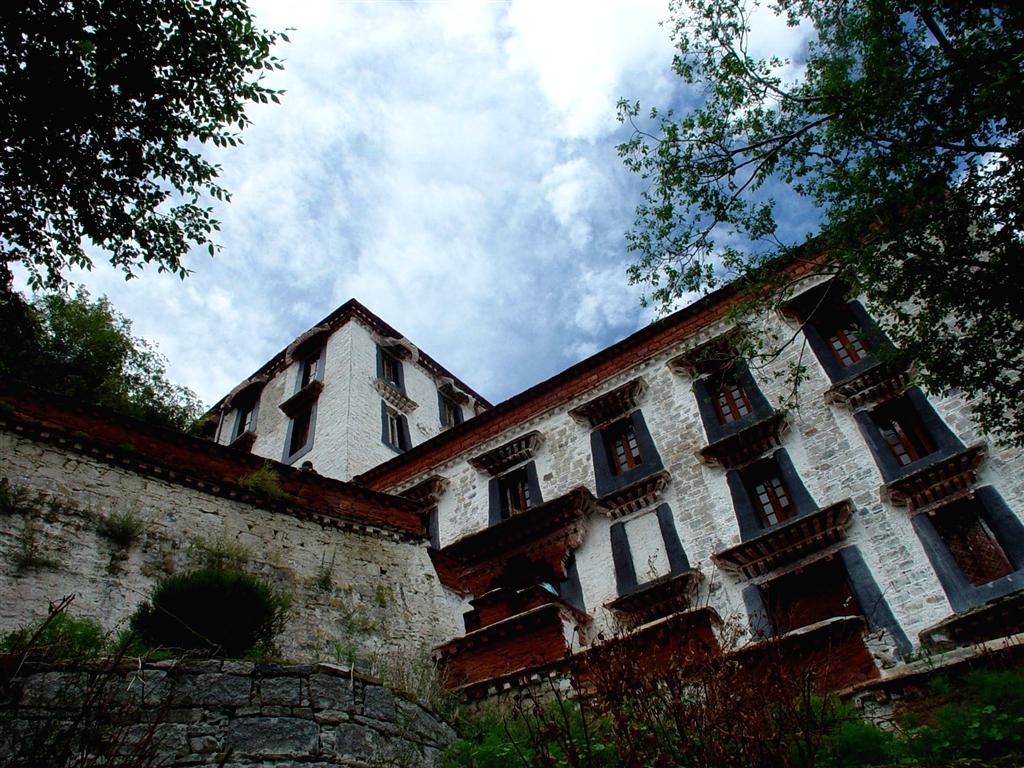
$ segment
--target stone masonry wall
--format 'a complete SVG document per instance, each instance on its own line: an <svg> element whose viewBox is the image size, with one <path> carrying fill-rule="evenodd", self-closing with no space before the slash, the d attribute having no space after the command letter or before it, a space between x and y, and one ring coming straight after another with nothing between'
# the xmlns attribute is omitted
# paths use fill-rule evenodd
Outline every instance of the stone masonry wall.
<svg viewBox="0 0 1024 768"><path fill-rule="evenodd" d="M438 765L439 752L455 738L452 729L428 709L373 680L334 665L280 666L227 661L176 662L167 660L124 669L96 678L93 670L34 670L15 679L5 700L0 691L0 749L12 750L13 744L4 744L5 733L60 727L82 699L82 690L104 691L90 700L102 702L85 715L81 728L102 727L101 716L111 712L120 729L125 729L130 743L150 736L156 741L159 764L169 766L214 765L235 768L305 765L327 768L338 766L389 766L407 768ZM26 734L20 733L19 745L29 743Z"/></svg>
<svg viewBox="0 0 1024 768"><path fill-rule="evenodd" d="M119 630L161 577L200 564L205 548L236 548L245 558L244 568L266 579L293 597L292 615L279 644L283 657L298 661L358 657L384 663L396 659L410 664L428 658L428 649L453 635L461 627L455 599L439 585L422 540L367 526L340 528L156 478L10 432L0 431L0 476L38 499L30 508L0 516L0 634L45 615L49 602L75 593L71 612L98 620L109 630ZM140 539L125 549L100 535L98 521L113 514L127 514L141 521Z"/></svg>

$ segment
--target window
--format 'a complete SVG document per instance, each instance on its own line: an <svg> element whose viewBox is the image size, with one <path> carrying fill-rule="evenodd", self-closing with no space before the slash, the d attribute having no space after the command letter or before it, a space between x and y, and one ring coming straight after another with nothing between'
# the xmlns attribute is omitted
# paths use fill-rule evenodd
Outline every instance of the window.
<svg viewBox="0 0 1024 768"><path fill-rule="evenodd" d="M591 432L591 445L595 474L596 495L603 496L663 470L663 465L640 410L635 410L628 415Z"/></svg>
<svg viewBox="0 0 1024 768"><path fill-rule="evenodd" d="M868 358L871 352L871 348L862 325L855 317L849 304L839 304L831 307L823 308L816 313L813 321L839 367L848 368Z"/></svg>
<svg viewBox="0 0 1024 768"><path fill-rule="evenodd" d="M904 396L889 401L872 411L872 419L889 450L899 466L903 467L935 452L937 448L935 442L929 434L922 420Z"/></svg>
<svg viewBox="0 0 1024 768"><path fill-rule="evenodd" d="M737 379L722 375L712 393L716 411L720 424L725 425L742 420L753 411L750 400L742 383Z"/></svg>
<svg viewBox="0 0 1024 768"><path fill-rule="evenodd" d="M234 441L247 432L255 432L258 396L241 402L236 405L237 414L231 437L231 440Z"/></svg>
<svg viewBox="0 0 1024 768"><path fill-rule="evenodd" d="M497 480L500 497L501 519L506 519L533 506L533 501L531 496L529 478L525 466L502 475Z"/></svg>
<svg viewBox="0 0 1024 768"><path fill-rule="evenodd" d="M462 410L460 405L448 397L438 392L439 402L440 422L443 427L452 427L462 423L463 419Z"/></svg>
<svg viewBox="0 0 1024 768"><path fill-rule="evenodd" d="M742 541L748 541L763 535L766 530L796 517L814 512L819 508L804 485L785 449L779 449L771 456L737 470L729 470L726 476L730 491Z"/></svg>
<svg viewBox="0 0 1024 768"><path fill-rule="evenodd" d="M313 403L296 411L290 419L286 453L284 458L285 462L292 462L307 452L312 446L313 418Z"/></svg>
<svg viewBox="0 0 1024 768"><path fill-rule="evenodd" d="M772 473L749 481L750 495L756 511L765 527L771 527L792 517L795 512L787 487L781 475Z"/></svg>
<svg viewBox="0 0 1024 768"><path fill-rule="evenodd" d="M405 451L411 447L411 443L407 420L405 416L387 405L382 401L381 405L382 421L382 442L397 451Z"/></svg>
<svg viewBox="0 0 1024 768"><path fill-rule="evenodd" d="M543 503L535 462L530 461L502 474L491 478L489 482L489 524L494 525L528 509L538 506Z"/></svg>
<svg viewBox="0 0 1024 768"><path fill-rule="evenodd" d="M306 387L312 382L322 378L320 374L321 353L319 349L305 358L300 362L300 368L299 389Z"/></svg>
<svg viewBox="0 0 1024 768"><path fill-rule="evenodd" d="M669 573L677 574L690 569L690 564L681 544L675 525L673 514L668 504L662 504L652 513L647 513L631 519L614 523L610 530L612 556L618 594L622 596L633 592L642 584ZM631 538L642 544L635 553L631 546Z"/></svg>
<svg viewBox="0 0 1024 768"><path fill-rule="evenodd" d="M620 475L637 467L642 461L641 454L634 425L629 418L618 421L604 431L604 439L612 474Z"/></svg>
<svg viewBox="0 0 1024 768"><path fill-rule="evenodd" d="M395 357L389 353L379 349L379 377L399 389L404 391L402 373L402 363Z"/></svg>
<svg viewBox="0 0 1024 768"><path fill-rule="evenodd" d="M943 507L931 519L938 534L968 581L975 586L985 584L1012 573L1015 569L987 523L981 515L978 504L971 500L963 500Z"/></svg>

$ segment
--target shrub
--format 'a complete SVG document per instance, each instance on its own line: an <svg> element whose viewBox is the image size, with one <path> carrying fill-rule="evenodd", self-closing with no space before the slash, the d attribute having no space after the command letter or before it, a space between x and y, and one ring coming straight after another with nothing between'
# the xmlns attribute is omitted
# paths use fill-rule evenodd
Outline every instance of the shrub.
<svg viewBox="0 0 1024 768"><path fill-rule="evenodd" d="M0 514L6 515L13 514L28 514L34 510L33 496L23 487L13 484L6 478L0 478Z"/></svg>
<svg viewBox="0 0 1024 768"><path fill-rule="evenodd" d="M98 519L96 525L97 533L123 549L130 548L140 537L145 527L144 522L129 511L119 511Z"/></svg>
<svg viewBox="0 0 1024 768"><path fill-rule="evenodd" d="M258 469L251 473L241 476L237 481L239 486L245 489L275 500L285 500L289 498L289 494L280 487L280 479L277 472L273 470L269 464L265 464Z"/></svg>
<svg viewBox="0 0 1024 768"><path fill-rule="evenodd" d="M13 631L0 638L0 653L25 654L34 661L51 662L69 660L80 660L96 657L104 651L107 641L106 635L101 625L94 620L74 617L62 611L42 620Z"/></svg>
<svg viewBox="0 0 1024 768"><path fill-rule="evenodd" d="M149 603L141 605L131 619L131 626L146 646L170 648L219 656L240 657L252 651L267 653L272 649L274 637L282 630L290 601L259 578L238 570L207 568L198 571L170 576L159 583L154 590Z"/></svg>

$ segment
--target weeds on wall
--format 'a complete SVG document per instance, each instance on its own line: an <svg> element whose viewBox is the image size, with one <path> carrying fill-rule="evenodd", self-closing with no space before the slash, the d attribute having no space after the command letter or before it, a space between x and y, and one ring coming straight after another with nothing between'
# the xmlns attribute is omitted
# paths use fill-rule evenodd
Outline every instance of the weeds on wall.
<svg viewBox="0 0 1024 768"><path fill-rule="evenodd" d="M271 500L284 501L290 499L290 495L281 488L279 475L269 464L265 464L253 472L243 475L237 480L238 486Z"/></svg>
<svg viewBox="0 0 1024 768"><path fill-rule="evenodd" d="M188 549L189 559L199 568L219 570L240 570L250 562L253 556L252 550L247 546L235 540L231 539L225 534L214 537L197 537L191 540Z"/></svg>
<svg viewBox="0 0 1024 768"><path fill-rule="evenodd" d="M26 515L31 513L35 508L36 497L26 489L12 483L6 478L0 478L0 515L10 515L17 514Z"/></svg>
<svg viewBox="0 0 1024 768"><path fill-rule="evenodd" d="M129 550L141 537L145 530L145 522L132 512L125 510L110 512L112 513L96 519L96 530L99 535L105 538L118 547Z"/></svg>
<svg viewBox="0 0 1024 768"><path fill-rule="evenodd" d="M328 563L326 559L326 551L322 554L321 563L316 575L312 581L314 587L324 592L331 592L333 589L333 571L335 563L336 551L332 553L332 557Z"/></svg>
<svg viewBox="0 0 1024 768"><path fill-rule="evenodd" d="M38 541L38 534L31 521L27 520L17 540L17 545L11 556L11 561L18 573L33 570L59 570L62 566L60 560L53 556L45 553Z"/></svg>

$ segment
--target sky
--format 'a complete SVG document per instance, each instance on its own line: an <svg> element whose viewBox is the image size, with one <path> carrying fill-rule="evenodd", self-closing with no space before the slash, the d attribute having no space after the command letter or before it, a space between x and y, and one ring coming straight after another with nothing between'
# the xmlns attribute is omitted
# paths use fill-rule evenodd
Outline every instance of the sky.
<svg viewBox="0 0 1024 768"><path fill-rule="evenodd" d="M168 359L170 380L190 387L210 406L298 335L353 296L485 397L497 403L641 328L655 316L640 305L640 289L627 285L625 237L643 188L622 165L614 147L629 135L616 119L615 103L623 96L649 106L686 101L672 74L666 0L532 0L457 2L250 0L260 26L288 31L291 42L275 49L286 68L267 77L267 86L286 90L280 105L251 105L243 147L211 152L234 199L215 208L222 226L215 258L197 249L186 262L192 273L185 281L149 270L130 282L102 262L91 272L70 274L96 295L105 294ZM756 38L769 52L786 54L799 43L799 34L765 13Z"/></svg>

